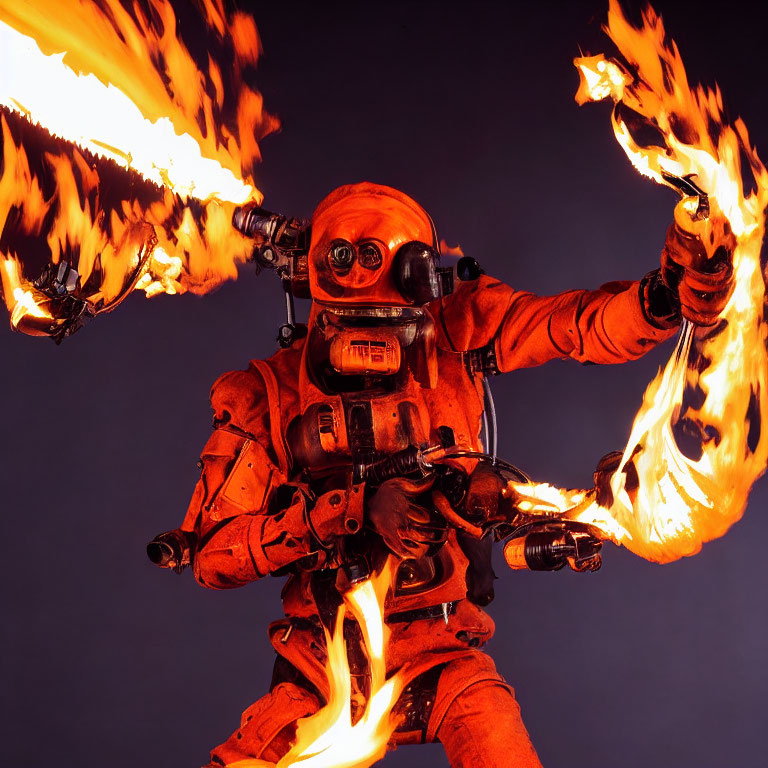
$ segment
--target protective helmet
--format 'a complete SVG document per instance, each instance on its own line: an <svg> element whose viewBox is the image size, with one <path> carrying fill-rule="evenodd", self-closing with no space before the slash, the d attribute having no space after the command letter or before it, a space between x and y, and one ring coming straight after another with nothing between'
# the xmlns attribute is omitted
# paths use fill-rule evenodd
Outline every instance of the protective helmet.
<svg viewBox="0 0 768 768"><path fill-rule="evenodd" d="M313 299L321 304L332 305L346 304L392 306L421 306L439 296L438 264L439 254L432 220L423 208L407 195L391 187L365 182L337 188L319 203L311 219L311 238L308 261L310 291Z"/></svg>

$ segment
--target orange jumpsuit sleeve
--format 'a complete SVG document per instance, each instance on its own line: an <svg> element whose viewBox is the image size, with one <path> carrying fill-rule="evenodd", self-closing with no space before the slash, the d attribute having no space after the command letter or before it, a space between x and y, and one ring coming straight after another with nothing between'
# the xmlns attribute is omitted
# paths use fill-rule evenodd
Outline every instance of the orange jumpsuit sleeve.
<svg viewBox="0 0 768 768"><path fill-rule="evenodd" d="M298 487L286 484L287 479L278 467L271 444L268 401L263 381L255 369L224 374L212 387L211 398L214 413L214 432L201 453L202 473L194 492L182 529L195 532L198 544L192 563L196 580L204 586L221 589L240 586L303 559L318 560L323 551L308 522L308 498Z"/></svg>
<svg viewBox="0 0 768 768"><path fill-rule="evenodd" d="M618 363L636 359L675 333L676 328L659 328L647 317L640 294L640 282L630 281L609 283L596 290L574 290L551 296L539 296L515 289L491 277L482 276L475 280L460 283L455 292L429 305L437 329L437 343L442 349L464 352L494 344L499 371L507 371L539 365L553 359L571 358L584 363Z"/></svg>

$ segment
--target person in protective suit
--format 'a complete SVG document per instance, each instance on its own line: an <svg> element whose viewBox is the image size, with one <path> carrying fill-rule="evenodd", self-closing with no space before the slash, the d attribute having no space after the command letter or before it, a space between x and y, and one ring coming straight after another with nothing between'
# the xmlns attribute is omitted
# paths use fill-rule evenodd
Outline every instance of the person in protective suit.
<svg viewBox="0 0 768 768"><path fill-rule="evenodd" d="M521 718L513 690L481 648L492 636L495 624L483 609L493 598L490 547L515 521L516 510L502 470L480 459L485 376L565 358L594 363L619 363L638 358L674 333L683 315L701 324L713 324L729 296L732 268L727 249L703 271L697 258L702 246L673 225L667 237L661 268L639 281L609 283L594 291L574 290L545 298L514 289L484 274L471 259L461 262L455 291L445 291L433 221L413 199L390 187L364 183L337 188L320 203L312 216L307 265L312 306L306 330L300 328L292 344L265 361L253 361L246 370L223 374L211 388L215 428L201 455L202 472L182 527L150 543L150 557L177 570L190 563L200 585L216 589L237 587L270 574L288 576L283 593L285 617L268 628L277 656L271 690L244 712L239 730L211 752L211 767L253 758L276 761L290 749L298 720L322 708L328 689L323 628L332 626L341 586L376 569L389 557L397 559L383 617L391 632L386 657L389 672L408 666L410 681L396 707L401 722L394 743L441 742L453 768L541 766ZM593 532L575 528L533 532L506 556L512 568L595 570L600 564L600 544ZM364 700L366 660L351 630L347 646L354 689ZM425 469L423 458L431 452L445 456L438 470Z"/></svg>

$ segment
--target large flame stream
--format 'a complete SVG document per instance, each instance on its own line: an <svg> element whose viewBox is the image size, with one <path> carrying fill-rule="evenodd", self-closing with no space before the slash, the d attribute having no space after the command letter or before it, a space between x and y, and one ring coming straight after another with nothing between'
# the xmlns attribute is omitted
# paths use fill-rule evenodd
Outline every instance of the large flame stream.
<svg viewBox="0 0 768 768"><path fill-rule="evenodd" d="M142 289L150 296L159 293L204 292L237 274L237 264L249 259L253 245L230 226L233 205L262 198L249 173L259 154L257 139L276 127L276 121L262 110L261 96L244 83L245 71L258 60L259 38L252 18L242 13L226 14L222 0L198 0L209 33L227 65L209 55L207 70L202 71L177 35L176 17L168 0L154 0L129 7L117 0L78 0L74 2L0 0L0 49L8 62L0 82L4 160L0 180L0 232L8 226L0 254L4 295L14 327L26 321L27 331L55 332L64 296L82 298L91 314L111 308L132 288ZM76 280L42 293L25 276L10 234L47 242L50 263L71 265ZM36 124L56 139L39 158L24 147L35 132L23 124ZM127 170L117 185L109 183L110 161ZM120 188L122 199L106 201L104 192Z"/></svg>
<svg viewBox="0 0 768 768"><path fill-rule="evenodd" d="M93 74L80 75L64 63L64 54L45 55L35 40L0 22L0 38L4 52L15 65L5 70L0 86L0 104L22 112L45 127L51 133L73 142L95 154L109 157L122 166L129 166L160 186L167 185L183 198L191 195L203 200L213 197L244 204L256 191L217 161L203 156L201 146L188 132L180 135L169 117L162 117L153 122L147 119L126 94L110 83L106 84Z"/></svg>
<svg viewBox="0 0 768 768"><path fill-rule="evenodd" d="M595 492L564 491L545 485L518 487L531 511L567 511L567 516L597 525L606 535L647 559L664 562L696 553L704 542L720 536L743 514L750 488L765 469L768 452L768 360L764 308L765 286L760 256L768 201L768 173L751 145L744 122L725 123L720 90L691 89L676 45L667 43L661 19L649 8L643 15L643 26L637 29L625 19L616 0L611 0L606 30L627 64L620 64L601 55L576 59L581 76L577 102L612 98L615 103L612 119L615 136L637 170L660 184L666 183L665 173L681 177L694 174L697 185L710 194L714 217L725 216L738 240L734 256L735 289L715 328L696 328L685 322L673 356L647 389L617 470L610 479L610 499L598 505ZM711 245L712 220L694 223L683 202L676 210L676 220Z"/></svg>
<svg viewBox="0 0 768 768"><path fill-rule="evenodd" d="M339 609L333 633L326 631L327 663L326 671L330 693L326 705L315 714L299 720L294 745L277 764L258 759L247 759L228 764L228 768L276 768L299 765L305 768L366 768L384 756L389 741L397 725L397 718L391 712L407 681L401 672L386 679L387 629L383 622L384 602L392 581L392 569L386 566L381 572L354 586L344 596L344 605ZM348 610L361 629L370 672L370 691L361 714L352 722L353 696L349 663L343 629Z"/></svg>

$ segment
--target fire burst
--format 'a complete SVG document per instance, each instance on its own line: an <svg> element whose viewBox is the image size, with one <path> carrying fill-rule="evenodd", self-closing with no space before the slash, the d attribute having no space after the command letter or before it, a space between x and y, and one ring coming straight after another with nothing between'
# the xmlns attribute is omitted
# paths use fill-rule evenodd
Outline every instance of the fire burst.
<svg viewBox="0 0 768 768"><path fill-rule="evenodd" d="M313 715L299 720L295 744L277 764L276 768L300 765L306 768L366 768L384 756L388 742L398 724L392 710L407 682L401 672L387 679L385 654L388 633L383 621L384 604L393 574L390 560L381 572L353 586L344 596L344 605L339 609L333 632L325 631L328 661L326 670L329 692L327 705ZM353 696L350 671L343 628L348 611L360 625L371 678L370 694L361 714L352 722ZM275 764L264 760L247 759L229 764L228 768L272 768Z"/></svg>
<svg viewBox="0 0 768 768"><path fill-rule="evenodd" d="M768 457L768 435L762 427L768 417L768 360L764 311L765 285L760 258L768 199L768 173L749 141L747 129L740 119L730 126L724 119L720 90L690 89L677 46L667 42L661 18L648 8L639 29L626 21L616 0L611 0L606 32L617 47L624 63L597 56L575 59L582 79L576 98L579 102L613 99L612 125L617 139L638 172L662 184L692 176L699 187L708 192L714 208L727 219L737 239L734 261L735 289L715 328L695 328L686 321L671 359L647 389L626 446L604 493L560 490L547 485L517 487L527 497L532 510L564 512L567 517L596 525L610 538L648 560L666 562L698 552L703 543L723 535L743 513L751 486L764 471ZM700 235L708 246L712 226L709 220L694 221L690 215L697 201L687 199L676 209L677 224Z"/></svg>
<svg viewBox="0 0 768 768"><path fill-rule="evenodd" d="M169 1L159 0L127 10L118 0L72 3L0 1L0 47L14 63L0 82L3 141L3 172L0 181L0 228L47 243L48 261L59 269L41 284L29 283L13 250L1 250L3 291L14 328L60 337L72 331L72 317L111 310L134 288L148 294L193 292L202 293L237 275L237 264L251 256L252 244L230 226L234 205L262 199L249 173L259 154L256 138L276 128L277 122L262 110L261 97L243 83L244 72L258 60L259 40L253 20L242 13L225 14L222 0L199 0L210 32L219 47L228 48L232 63L227 72L211 57L203 74L176 34L176 19ZM109 199L109 190L119 185L123 197ZM236 104L229 105L226 94L237 94ZM42 162L35 173L28 158Z"/></svg>

